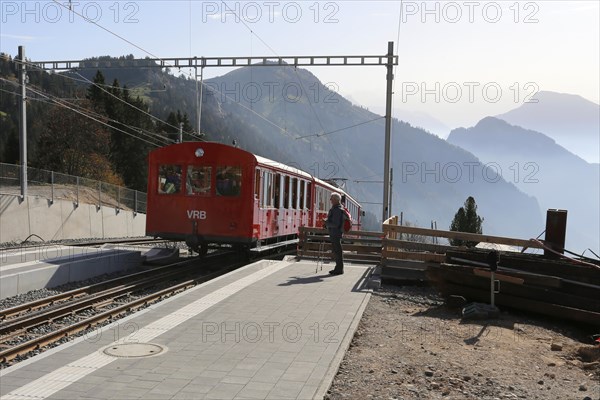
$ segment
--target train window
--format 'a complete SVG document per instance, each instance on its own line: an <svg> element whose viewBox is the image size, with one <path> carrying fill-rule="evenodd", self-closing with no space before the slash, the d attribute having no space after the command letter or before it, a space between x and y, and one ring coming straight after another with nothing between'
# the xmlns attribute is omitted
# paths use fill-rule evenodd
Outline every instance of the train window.
<svg viewBox="0 0 600 400"><path fill-rule="evenodd" d="M181 188L181 175L182 167L179 165L159 165L159 171L158 192L164 194L176 194L180 192Z"/></svg>
<svg viewBox="0 0 600 400"><path fill-rule="evenodd" d="M294 209L297 208L297 203L298 197L297 193L298 191L297 182L297 178L290 178L291 182L291 201L290 208Z"/></svg>
<svg viewBox="0 0 600 400"><path fill-rule="evenodd" d="M218 167L216 175L216 192L218 196L226 196L230 197L235 196L239 196L241 191L242 177L242 172L241 167L227 166L225 167Z"/></svg>
<svg viewBox="0 0 600 400"><path fill-rule="evenodd" d="M265 173L266 177L266 197L265 202L267 207L273 207L273 173L267 172Z"/></svg>
<svg viewBox="0 0 600 400"><path fill-rule="evenodd" d="M281 195L280 191L281 181L280 174L274 174L273 181L273 202L272 206L279 208L280 206L280 199Z"/></svg>
<svg viewBox="0 0 600 400"><path fill-rule="evenodd" d="M261 173L260 169L256 169L255 172L255 183L254 196L255 200L259 200L260 198L261 178Z"/></svg>
<svg viewBox="0 0 600 400"><path fill-rule="evenodd" d="M299 197L300 203L299 207L301 210L305 209L305 200L306 196L305 189L306 181L301 180L299 183L300 183L300 190Z"/></svg>
<svg viewBox="0 0 600 400"><path fill-rule="evenodd" d="M190 165L187 169L187 194L196 195L206 195L210 193L211 187L211 183L212 167L208 166L196 166Z"/></svg>
<svg viewBox="0 0 600 400"><path fill-rule="evenodd" d="M326 209L326 205L325 200L327 196L326 195L325 189L319 187L318 189L317 187L317 198L318 210L321 211L325 211Z"/></svg>
<svg viewBox="0 0 600 400"><path fill-rule="evenodd" d="M278 174L279 182L279 203L277 206L280 208L285 208L287 203L285 192L285 182L286 178L284 175Z"/></svg>
<svg viewBox="0 0 600 400"><path fill-rule="evenodd" d="M306 182L306 207L308 210L312 209L311 192L311 184L310 182Z"/></svg>
<svg viewBox="0 0 600 400"><path fill-rule="evenodd" d="M284 196L283 207L286 208L290 208L290 177L288 176L284 176Z"/></svg>
<svg viewBox="0 0 600 400"><path fill-rule="evenodd" d="M267 185L268 177L269 173L265 171L262 172L261 189L261 199L260 204L261 208L265 208L266 207L267 189Z"/></svg>

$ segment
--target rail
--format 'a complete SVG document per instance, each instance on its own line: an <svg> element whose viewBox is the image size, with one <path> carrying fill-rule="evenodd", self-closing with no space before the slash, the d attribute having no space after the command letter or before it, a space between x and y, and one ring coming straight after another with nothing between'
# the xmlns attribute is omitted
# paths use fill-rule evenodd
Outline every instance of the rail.
<svg viewBox="0 0 600 400"><path fill-rule="evenodd" d="M80 203L89 204L94 204L99 208L103 206L113 207L117 210L127 210L136 213L146 213L147 198L146 193L96 180L40 169L28 167L27 172L29 194L48 199L52 203L56 200L65 200L72 201L77 207ZM21 166L12 164L0 163L0 195L20 195L20 182Z"/></svg>

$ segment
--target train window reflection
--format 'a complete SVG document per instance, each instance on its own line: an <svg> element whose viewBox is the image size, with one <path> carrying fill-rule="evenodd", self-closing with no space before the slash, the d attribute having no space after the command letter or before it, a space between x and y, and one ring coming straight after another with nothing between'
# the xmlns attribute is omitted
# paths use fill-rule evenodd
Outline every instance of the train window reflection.
<svg viewBox="0 0 600 400"><path fill-rule="evenodd" d="M212 167L208 166L188 166L187 173L187 193L193 195L205 195L210 193L211 187L211 183Z"/></svg>
<svg viewBox="0 0 600 400"><path fill-rule="evenodd" d="M218 196L239 196L241 191L242 177L242 172L241 167L226 166L228 167L218 167L216 175L216 191Z"/></svg>
<svg viewBox="0 0 600 400"><path fill-rule="evenodd" d="M181 188L181 175L182 167L179 165L159 165L159 173L158 192L162 194L176 194L180 192Z"/></svg>

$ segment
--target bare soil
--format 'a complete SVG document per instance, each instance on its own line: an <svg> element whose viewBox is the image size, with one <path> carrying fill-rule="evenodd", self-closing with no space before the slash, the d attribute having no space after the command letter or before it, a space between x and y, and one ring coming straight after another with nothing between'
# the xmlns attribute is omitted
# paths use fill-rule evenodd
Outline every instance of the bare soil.
<svg viewBox="0 0 600 400"><path fill-rule="evenodd" d="M348 351L325 399L505 399L600 400L600 347L595 345L591 335L599 332L590 327L581 327L528 314L503 310L498 319L471 321L461 320L461 307L449 308L432 288L414 287L399 287L384 285L381 290L373 293Z"/></svg>

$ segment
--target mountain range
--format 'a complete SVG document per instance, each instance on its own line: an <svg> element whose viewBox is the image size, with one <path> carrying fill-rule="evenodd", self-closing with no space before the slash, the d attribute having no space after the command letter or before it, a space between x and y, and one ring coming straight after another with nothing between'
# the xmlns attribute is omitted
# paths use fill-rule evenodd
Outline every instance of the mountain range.
<svg viewBox="0 0 600 400"><path fill-rule="evenodd" d="M497 118L507 121L508 123L543 133L556 141L556 143L589 162L596 163L600 162L600 109L599 105L580 96L576 95L544 91L539 91L529 100L519 107L497 116Z"/></svg>
<svg viewBox="0 0 600 400"><path fill-rule="evenodd" d="M540 132L523 128L494 117L483 118L476 126L467 129L463 128L453 130L448 137L448 142L464 148L474 154L483 162L501 172L505 179L512 183L525 193L537 198L542 210L553 209L564 209L568 211L566 247L581 252L587 248L598 249L600 233L600 195L599 191L600 173L599 165L589 163L564 148L553 139Z"/></svg>

